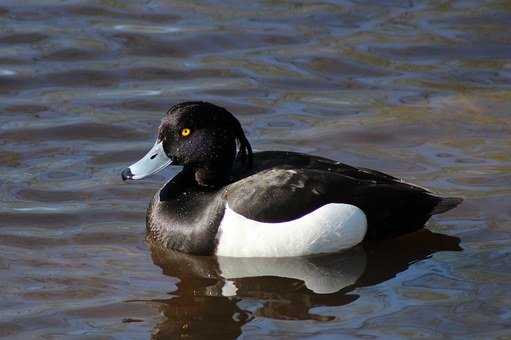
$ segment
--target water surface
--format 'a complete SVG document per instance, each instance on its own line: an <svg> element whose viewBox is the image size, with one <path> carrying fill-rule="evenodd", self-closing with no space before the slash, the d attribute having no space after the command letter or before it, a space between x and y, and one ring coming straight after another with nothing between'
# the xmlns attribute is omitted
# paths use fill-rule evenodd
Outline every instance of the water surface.
<svg viewBox="0 0 511 340"><path fill-rule="evenodd" d="M254 1L241 4L236 1L5 1L0 2L0 336L12 339L45 338L118 338L217 337L221 338L310 337L459 337L494 338L511 336L511 68L511 7L508 1ZM427 230L398 239L366 244L341 255L275 261L214 259L152 250L144 241L145 208L151 196L176 169L137 183L121 183L120 170L140 157L152 145L161 116L172 104L186 100L207 100L228 108L239 117L255 150L287 150L312 153L356 165L379 169L429 188L441 194L466 197L461 207L431 220Z"/></svg>

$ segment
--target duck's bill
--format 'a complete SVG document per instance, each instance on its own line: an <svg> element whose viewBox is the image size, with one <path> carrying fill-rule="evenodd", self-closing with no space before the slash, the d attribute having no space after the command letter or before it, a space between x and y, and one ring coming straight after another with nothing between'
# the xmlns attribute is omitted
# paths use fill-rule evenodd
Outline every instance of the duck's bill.
<svg viewBox="0 0 511 340"><path fill-rule="evenodd" d="M172 160L165 154L162 143L161 141L157 141L148 153L141 159L127 168L122 171L121 175L123 180L136 180L144 178L153 174L163 169L172 163Z"/></svg>

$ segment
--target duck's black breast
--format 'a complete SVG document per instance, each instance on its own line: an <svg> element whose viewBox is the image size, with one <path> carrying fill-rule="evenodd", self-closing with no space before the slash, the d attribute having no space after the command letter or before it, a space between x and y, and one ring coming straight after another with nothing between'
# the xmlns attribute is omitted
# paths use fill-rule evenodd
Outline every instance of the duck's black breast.
<svg viewBox="0 0 511 340"><path fill-rule="evenodd" d="M219 190L204 190L195 186L188 186L183 184L184 176L178 174L155 194L148 208L146 224L148 239L168 248L188 253L201 254L212 254L216 246L215 239L219 224L223 216L225 205Z"/></svg>

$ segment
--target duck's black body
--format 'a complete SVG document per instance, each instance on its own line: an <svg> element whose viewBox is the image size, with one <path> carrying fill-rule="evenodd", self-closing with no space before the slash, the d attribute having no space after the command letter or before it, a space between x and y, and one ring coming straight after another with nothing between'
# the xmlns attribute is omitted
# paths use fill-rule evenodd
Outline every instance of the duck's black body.
<svg viewBox="0 0 511 340"><path fill-rule="evenodd" d="M423 227L426 221L434 214L445 212L459 204L462 199L438 197L425 189L406 183L401 180L378 171L350 166L324 158L297 153L273 151L254 153L250 163L251 150L245 138L241 145L246 149L242 157L233 158L227 166L217 166L208 159L202 164L197 161L182 161L183 171L168 182L154 197L148 209L147 228L149 238L171 249L198 254L214 254L219 237L219 227L227 207L248 219L263 223L280 223L296 220L329 203L343 203L358 207L367 217L367 232L365 237L370 239L381 238L412 232ZM180 115L186 115L186 104L203 109L202 115L213 114L217 107L204 103L184 103ZM186 125L198 130L203 128L199 123L187 121ZM164 145L165 153L172 158L177 152L172 152ZM198 145L195 152L203 152ZM165 129L165 119L160 132ZM179 124L176 120L167 124Z"/></svg>

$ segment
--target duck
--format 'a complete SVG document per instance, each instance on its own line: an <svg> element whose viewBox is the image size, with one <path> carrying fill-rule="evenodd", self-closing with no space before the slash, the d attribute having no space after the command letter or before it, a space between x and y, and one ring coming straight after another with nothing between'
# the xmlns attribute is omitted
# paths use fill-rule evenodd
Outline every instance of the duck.
<svg viewBox="0 0 511 340"><path fill-rule="evenodd" d="M292 257L341 252L354 247L363 241L395 237L422 229L431 216L449 211L459 205L464 199L457 197L442 197L426 189L380 171L348 165L334 160L307 154L285 151L253 151L239 120L225 108L208 102L190 101L174 105L165 114L158 129L156 141L148 153L138 161L121 171L122 181L140 180L170 166L180 166L181 170L155 193L147 208L146 221L146 239L164 249L198 255L214 255L222 257Z"/></svg>

